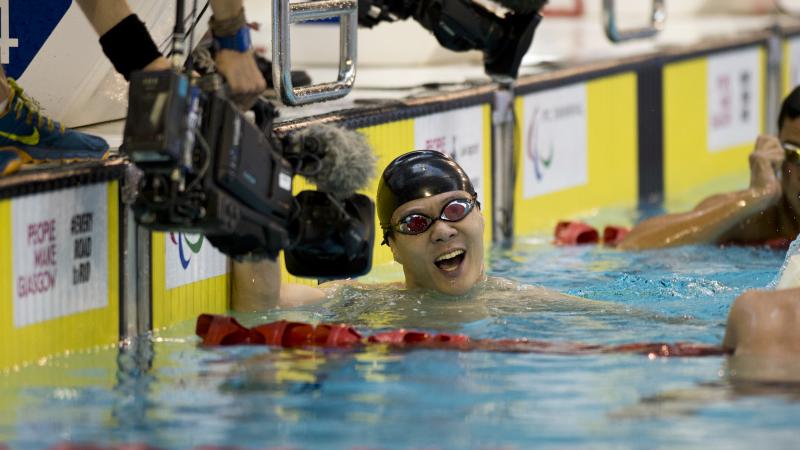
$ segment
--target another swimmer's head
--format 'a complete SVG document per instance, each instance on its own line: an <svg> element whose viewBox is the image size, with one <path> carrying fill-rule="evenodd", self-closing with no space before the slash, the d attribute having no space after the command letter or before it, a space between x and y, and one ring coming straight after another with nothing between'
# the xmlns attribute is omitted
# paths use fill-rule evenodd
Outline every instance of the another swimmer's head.
<svg viewBox="0 0 800 450"><path fill-rule="evenodd" d="M798 86L785 98L782 104L778 120L779 138L785 150L785 157L782 167L782 189L784 196L795 212L800 212L800 86Z"/></svg>
<svg viewBox="0 0 800 450"><path fill-rule="evenodd" d="M459 295L465 293L483 277L483 235L484 223L476 193L467 174L454 160L440 152L431 150L420 150L407 153L393 160L385 169L380 180L377 195L377 206L379 221L384 233L384 242L390 246L395 260L403 265L407 288L427 288L451 295Z"/></svg>

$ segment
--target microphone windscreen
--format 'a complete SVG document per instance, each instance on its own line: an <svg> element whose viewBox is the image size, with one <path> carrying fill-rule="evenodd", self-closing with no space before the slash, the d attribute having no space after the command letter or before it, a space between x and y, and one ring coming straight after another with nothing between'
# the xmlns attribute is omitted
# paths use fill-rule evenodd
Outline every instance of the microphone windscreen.
<svg viewBox="0 0 800 450"><path fill-rule="evenodd" d="M319 190L328 192L340 199L347 198L358 190L366 188L374 176L377 157L364 136L356 131L325 124L316 124L303 128L292 135L292 141L301 148L309 140L315 140L321 160L319 170L305 177L315 184Z"/></svg>

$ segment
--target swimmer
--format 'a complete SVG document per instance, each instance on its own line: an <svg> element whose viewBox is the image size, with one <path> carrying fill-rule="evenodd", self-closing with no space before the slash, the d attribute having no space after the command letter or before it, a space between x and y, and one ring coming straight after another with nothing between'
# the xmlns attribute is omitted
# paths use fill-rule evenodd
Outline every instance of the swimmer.
<svg viewBox="0 0 800 450"><path fill-rule="evenodd" d="M372 292L377 296L424 299L427 304L439 304L443 316L449 311L472 317L486 316L480 310L480 302L452 302L454 298L488 298L499 291L522 292L524 297L546 302L550 301L597 305L605 310L615 307L605 302L599 302L566 295L540 287L524 285L508 280L486 276L484 264L484 220L477 195L469 178L462 168L448 156L434 150L422 150L407 153L395 159L385 169L379 183L376 202L380 226L383 231L383 244L388 245L394 258L403 268L405 282L364 285L351 282L330 282L316 287L280 283L280 269L277 263L267 260L234 263L233 273L232 306L236 311L262 311L277 307L290 307L321 302L345 286L356 291Z"/></svg>
<svg viewBox="0 0 800 450"><path fill-rule="evenodd" d="M753 153L749 156L750 168L750 186L745 190L714 195L703 200L692 211L654 217L641 222L616 246L624 250L638 250L682 245L712 243L723 244L761 244L769 242L789 243L800 233L800 156L800 87L796 87L783 102L778 121L779 131L778 137L763 135L758 137Z"/></svg>
<svg viewBox="0 0 800 450"><path fill-rule="evenodd" d="M746 292L737 298L732 305L729 313L723 346L729 350L734 351L734 356L749 359L754 355L773 359L761 360L760 367L771 367L775 373L775 356L800 354L800 235L787 252L785 261L775 280L769 285L775 290L754 290ZM786 378L785 373L790 373L800 381L800 363L788 366L779 363L781 377ZM796 357L787 359L795 362ZM787 360L785 357L776 360Z"/></svg>

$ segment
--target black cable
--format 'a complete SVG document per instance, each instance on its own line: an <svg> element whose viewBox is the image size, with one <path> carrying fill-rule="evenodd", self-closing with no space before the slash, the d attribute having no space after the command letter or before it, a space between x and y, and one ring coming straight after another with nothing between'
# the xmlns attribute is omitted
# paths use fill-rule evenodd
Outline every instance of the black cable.
<svg viewBox="0 0 800 450"><path fill-rule="evenodd" d="M193 0L193 4L191 14L192 27L190 28L189 35L189 44L187 53L188 57L191 61L191 56L194 49L194 24L196 19L197 5L197 0ZM186 74L190 76L192 71L193 62L192 60L192 64L187 65L185 69Z"/></svg>
<svg viewBox="0 0 800 450"><path fill-rule="evenodd" d="M188 29L192 34L209 7L209 3L207 0L197 17L193 19L191 18L187 18L192 21L191 25ZM172 40L172 33L166 37L158 46L158 47L164 54L169 47ZM183 21L187 20L185 17Z"/></svg>

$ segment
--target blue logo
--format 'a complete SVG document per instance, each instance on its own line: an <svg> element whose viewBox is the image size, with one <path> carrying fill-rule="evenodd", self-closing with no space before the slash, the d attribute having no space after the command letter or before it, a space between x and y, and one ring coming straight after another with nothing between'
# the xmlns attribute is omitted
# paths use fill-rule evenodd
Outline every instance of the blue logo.
<svg viewBox="0 0 800 450"><path fill-rule="evenodd" d="M47 40L72 4L72 0L0 0L0 24L8 24L7 28L0 25L0 61L5 67L7 76L16 78L20 77Z"/></svg>
<svg viewBox="0 0 800 450"><path fill-rule="evenodd" d="M204 239L204 235L195 235L198 237L194 242L189 239L189 235L182 233L177 233L177 239L175 233L170 233L170 238L173 244L178 245L180 263L183 269L186 270L190 263L192 255L199 253L202 247ZM184 243L185 243L191 253L184 250Z"/></svg>

